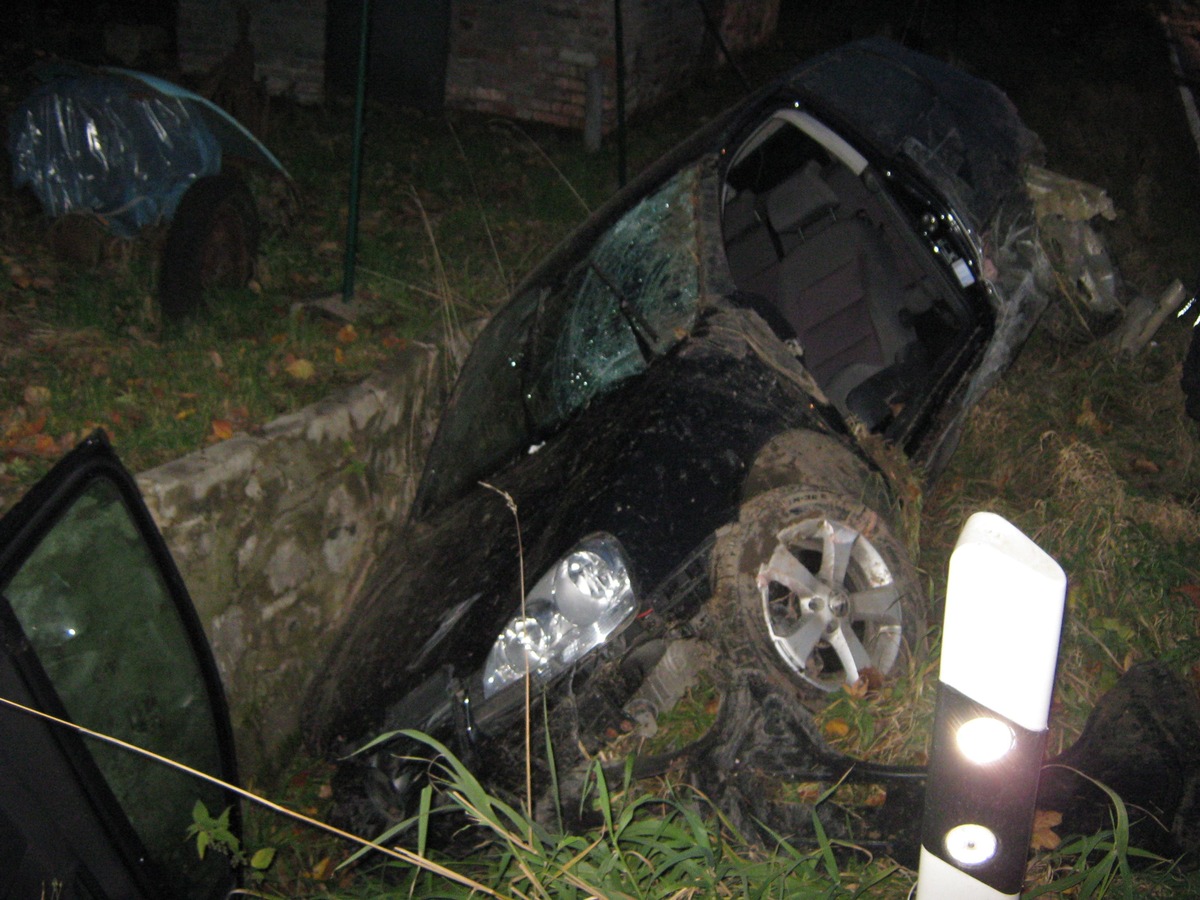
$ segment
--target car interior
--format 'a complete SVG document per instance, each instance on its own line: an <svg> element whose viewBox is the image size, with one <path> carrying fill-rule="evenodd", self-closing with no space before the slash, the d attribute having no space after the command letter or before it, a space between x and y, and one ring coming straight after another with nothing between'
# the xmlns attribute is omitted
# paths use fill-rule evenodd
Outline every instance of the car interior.
<svg viewBox="0 0 1200 900"><path fill-rule="evenodd" d="M882 191L880 180L865 158L818 120L797 109L785 109L776 113L752 133L732 159L723 183L723 240L738 299L758 312L783 340L790 341L835 408L858 417L871 431L907 437L935 397L949 389L948 378L960 376L965 353L979 327L978 317L952 287L954 275L930 253L932 238L922 247L920 213L903 210ZM958 281L966 287L971 276L964 267Z"/></svg>

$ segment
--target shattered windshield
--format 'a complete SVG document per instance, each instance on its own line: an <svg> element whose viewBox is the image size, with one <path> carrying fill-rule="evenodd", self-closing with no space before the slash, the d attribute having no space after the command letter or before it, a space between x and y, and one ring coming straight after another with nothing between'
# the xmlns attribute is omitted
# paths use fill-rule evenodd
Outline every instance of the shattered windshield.
<svg viewBox="0 0 1200 900"><path fill-rule="evenodd" d="M623 380L644 370L654 356L661 355L691 329L699 293L695 206L698 172L694 167L680 173L630 211L602 236L587 259L573 270L562 290L546 303L532 343L526 399L532 421L539 432L551 430L591 400Z"/></svg>
<svg viewBox="0 0 1200 900"><path fill-rule="evenodd" d="M473 347L433 445L414 511L417 517L439 506L549 434L592 400L645 369L653 357L665 353L690 330L696 314L700 284L696 221L701 166L693 165L678 173L630 209L601 234L585 256L537 282L498 313Z"/></svg>

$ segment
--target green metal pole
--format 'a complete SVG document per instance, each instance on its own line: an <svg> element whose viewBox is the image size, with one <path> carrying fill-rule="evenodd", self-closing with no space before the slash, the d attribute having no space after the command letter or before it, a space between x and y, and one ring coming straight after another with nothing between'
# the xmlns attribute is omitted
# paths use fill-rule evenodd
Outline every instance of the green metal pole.
<svg viewBox="0 0 1200 900"><path fill-rule="evenodd" d="M342 289L343 301L348 304L353 302L355 290L355 275L363 146L365 94L369 47L368 43L371 0L363 0L360 28L359 56L356 88L354 129L346 243L345 248L343 285Z"/></svg>
<svg viewBox="0 0 1200 900"><path fill-rule="evenodd" d="M618 182L620 187L624 187L627 181L625 86L625 60L623 26L621 0L614 0L614 40L615 48L617 133L618 151Z"/></svg>

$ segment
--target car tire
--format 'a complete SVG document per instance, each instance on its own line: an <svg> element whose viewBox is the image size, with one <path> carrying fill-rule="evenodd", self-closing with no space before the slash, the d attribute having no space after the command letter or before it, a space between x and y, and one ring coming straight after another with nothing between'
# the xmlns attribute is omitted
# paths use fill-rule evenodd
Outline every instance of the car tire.
<svg viewBox="0 0 1200 900"><path fill-rule="evenodd" d="M223 174L198 178L183 195L168 231L162 254L159 284L159 298L164 318L169 321L177 321L195 315L204 308L206 293L213 288L243 288L252 277L257 253L260 227L254 198L243 180L233 175Z"/></svg>
<svg viewBox="0 0 1200 900"><path fill-rule="evenodd" d="M719 532L713 558L714 595L712 613L714 636L732 670L754 668L810 705L861 677L877 680L903 670L909 657L924 652L926 600L906 549L882 514L842 495L814 489L780 488L759 495L744 505L738 521Z"/></svg>

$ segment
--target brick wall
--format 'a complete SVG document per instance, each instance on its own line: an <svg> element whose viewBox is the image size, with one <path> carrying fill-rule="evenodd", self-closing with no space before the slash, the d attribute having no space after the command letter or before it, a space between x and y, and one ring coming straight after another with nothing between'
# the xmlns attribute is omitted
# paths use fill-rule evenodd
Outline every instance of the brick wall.
<svg viewBox="0 0 1200 900"><path fill-rule="evenodd" d="M453 4L446 88L446 105L582 129L587 117L589 73L593 85L602 84L602 96L592 99L602 104L604 132L615 126L615 66L613 0L464 0ZM719 64L715 42L706 32L703 16L696 0L623 0L627 112L650 106L683 88L699 69ZM780 0L746 0L723 3L706 0L711 15L721 26L723 40L734 53L761 44L774 33Z"/></svg>
<svg viewBox="0 0 1200 900"><path fill-rule="evenodd" d="M605 133L615 125L614 0L452 0L445 105L581 129L587 120L590 83L594 113ZM256 74L271 94L285 94L307 103L324 99L327 0L180 0L177 30L180 68L186 73L206 73L229 53L237 39L236 8L242 4L250 13L249 37L255 52ZM719 52L705 25L697 0L622 0L626 64L626 107L628 112L650 107L684 87L699 69L720 65ZM780 0L704 0L728 47L735 53L763 44L775 32Z"/></svg>
<svg viewBox="0 0 1200 900"><path fill-rule="evenodd" d="M180 69L191 74L208 72L230 53L238 39L236 7L244 6L250 14L249 38L254 48L256 78L264 83L270 94L290 96L302 102L320 102L324 96L324 72L326 0L180 0L178 7L177 40Z"/></svg>

